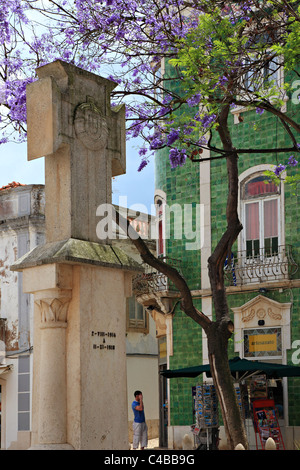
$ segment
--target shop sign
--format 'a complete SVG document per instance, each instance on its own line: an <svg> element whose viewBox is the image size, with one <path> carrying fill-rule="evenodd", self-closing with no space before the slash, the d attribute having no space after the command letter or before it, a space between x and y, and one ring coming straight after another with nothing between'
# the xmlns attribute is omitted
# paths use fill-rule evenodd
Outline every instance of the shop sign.
<svg viewBox="0 0 300 470"><path fill-rule="evenodd" d="M273 351L277 351L277 337L276 333L274 334L267 334L249 335L249 352L258 352Z"/></svg>

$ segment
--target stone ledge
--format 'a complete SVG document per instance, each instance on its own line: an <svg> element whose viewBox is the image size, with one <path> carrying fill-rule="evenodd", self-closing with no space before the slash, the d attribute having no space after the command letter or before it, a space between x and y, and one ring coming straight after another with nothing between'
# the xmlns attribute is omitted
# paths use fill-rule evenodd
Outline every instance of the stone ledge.
<svg viewBox="0 0 300 470"><path fill-rule="evenodd" d="M107 245L71 238L63 241L49 243L42 245L36 247L12 264L10 268L13 271L21 271L27 268L55 263L86 264L105 267L118 268L125 270L136 271L143 271L142 266L129 256L121 249L115 246Z"/></svg>

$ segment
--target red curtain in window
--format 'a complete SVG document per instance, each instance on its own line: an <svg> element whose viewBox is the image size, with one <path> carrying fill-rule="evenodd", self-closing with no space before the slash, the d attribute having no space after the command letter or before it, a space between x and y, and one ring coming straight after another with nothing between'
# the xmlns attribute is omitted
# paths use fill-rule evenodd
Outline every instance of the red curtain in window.
<svg viewBox="0 0 300 470"><path fill-rule="evenodd" d="M264 201L264 238L278 237L278 200L276 199L272 200Z"/></svg>
<svg viewBox="0 0 300 470"><path fill-rule="evenodd" d="M253 182L249 182L246 186L246 194L249 196L253 196L277 192L277 188L276 184L272 183L267 183L267 184L263 181L251 181Z"/></svg>
<svg viewBox="0 0 300 470"><path fill-rule="evenodd" d="M163 225L161 220L160 219L158 226L158 238L159 236L158 243L158 255L163 255L164 253L164 247L163 230Z"/></svg>
<svg viewBox="0 0 300 470"><path fill-rule="evenodd" d="M254 240L259 239L259 202L254 202L256 203L252 203L246 204L246 239L249 240Z"/></svg>

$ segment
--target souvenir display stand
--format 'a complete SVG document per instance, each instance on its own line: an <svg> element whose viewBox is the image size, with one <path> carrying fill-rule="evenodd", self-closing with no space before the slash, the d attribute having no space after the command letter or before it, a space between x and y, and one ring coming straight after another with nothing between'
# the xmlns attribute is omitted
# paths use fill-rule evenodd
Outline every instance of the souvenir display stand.
<svg viewBox="0 0 300 470"><path fill-rule="evenodd" d="M195 438L196 444L199 449L212 449L217 448L219 419L218 421L218 402L214 384L204 384L193 387L194 405L194 411L196 424L192 428Z"/></svg>
<svg viewBox="0 0 300 470"><path fill-rule="evenodd" d="M243 400L242 393L240 387L238 383L235 383L234 386L237 399L238 404L240 409L241 415L243 419L245 418L244 413Z"/></svg>
<svg viewBox="0 0 300 470"><path fill-rule="evenodd" d="M278 420L277 410L275 406L275 401L269 397L268 390L268 383L266 375L257 375L251 379L248 395L248 407L244 402L244 388L241 389L239 383L234 384L237 400L243 419L246 419L245 410L245 406L248 410L249 418L252 418L255 434L256 450L265 449L266 440L270 437L275 441L277 450L285 448ZM194 414L195 424L191 428L194 435L195 444L198 449L212 450L218 448L219 426L218 399L214 385L205 383L192 388L194 400Z"/></svg>
<svg viewBox="0 0 300 470"><path fill-rule="evenodd" d="M219 420L218 401L216 391L213 384L205 384L194 386L193 388L194 404L194 415L196 424L192 426L192 431L195 437L196 444L199 449L213 450L218 448L219 434ZM239 385L240 384L234 384L235 391L242 416L244 416L241 391Z"/></svg>
<svg viewBox="0 0 300 470"><path fill-rule="evenodd" d="M262 399L253 401L253 415L254 425L256 444L256 448L259 449L259 443L260 441L261 448L265 450L265 445L268 438L271 437L276 444L276 450L285 449L280 428L278 422L274 400L266 399Z"/></svg>
<svg viewBox="0 0 300 470"><path fill-rule="evenodd" d="M276 444L277 450L281 449L285 449L279 424L278 422L277 413L274 400L269 398L268 395L267 378L263 375L259 375L251 382L251 397L253 418L254 432L255 430L256 448L260 448L265 449L265 445L268 438L271 437Z"/></svg>

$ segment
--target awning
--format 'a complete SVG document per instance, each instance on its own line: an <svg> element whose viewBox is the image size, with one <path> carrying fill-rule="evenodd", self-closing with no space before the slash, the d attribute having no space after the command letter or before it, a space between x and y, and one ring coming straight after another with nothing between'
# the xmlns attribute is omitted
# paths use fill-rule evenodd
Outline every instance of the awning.
<svg viewBox="0 0 300 470"><path fill-rule="evenodd" d="M300 377L300 367L288 365L266 362L255 361L239 358L241 357L236 357L229 360L230 369L234 377L238 372L239 376L251 375L255 373L265 373L267 376L275 378L286 377ZM162 371L160 374L167 378L186 377L194 378L205 372L207 377L211 377L210 368L209 364L179 369Z"/></svg>

